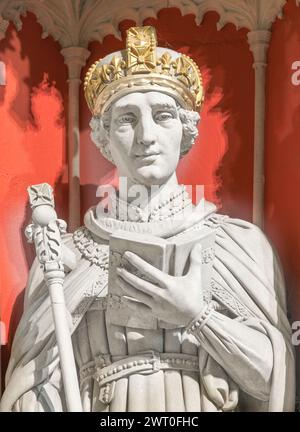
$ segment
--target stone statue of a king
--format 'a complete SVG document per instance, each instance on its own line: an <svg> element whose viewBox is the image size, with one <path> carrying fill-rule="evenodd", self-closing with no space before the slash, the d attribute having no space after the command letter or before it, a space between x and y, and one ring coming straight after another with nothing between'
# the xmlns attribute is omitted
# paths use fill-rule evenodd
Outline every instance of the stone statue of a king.
<svg viewBox="0 0 300 432"><path fill-rule="evenodd" d="M73 233L63 235L64 291L83 410L87 412L142 411L293 411L295 394L294 359L290 327L286 313L285 286L277 257L262 231L251 223L218 214L214 205L202 199L194 206L184 186L177 183L176 170L179 159L189 151L197 135L198 112L203 100L203 89L200 71L191 58L169 49L158 47L154 27L135 27L128 30L126 49L109 55L95 63L87 73L84 84L86 100L93 115L90 125L92 138L104 156L116 165L120 179L126 180L126 194L122 197L119 190L109 204L108 195L86 213L83 226ZM16 333L6 377L6 386L1 403L1 411L64 411L66 406L60 363L48 291L41 268L36 260L31 270L25 296L24 312ZM133 199L132 191L142 189L147 191L147 198Z"/></svg>

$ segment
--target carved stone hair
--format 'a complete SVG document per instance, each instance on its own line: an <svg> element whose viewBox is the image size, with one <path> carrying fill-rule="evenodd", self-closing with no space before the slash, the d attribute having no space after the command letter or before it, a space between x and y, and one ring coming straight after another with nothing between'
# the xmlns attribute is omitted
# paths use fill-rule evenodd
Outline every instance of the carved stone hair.
<svg viewBox="0 0 300 432"><path fill-rule="evenodd" d="M113 163L114 163L109 147L109 130L111 119L111 106L109 109L105 111L102 117L93 116L90 122L91 132L91 139L99 149L106 159ZM180 153L181 157L185 155L191 148L198 134L197 125L200 119L199 112L186 110L181 107L177 103L178 114L183 126L183 134Z"/></svg>

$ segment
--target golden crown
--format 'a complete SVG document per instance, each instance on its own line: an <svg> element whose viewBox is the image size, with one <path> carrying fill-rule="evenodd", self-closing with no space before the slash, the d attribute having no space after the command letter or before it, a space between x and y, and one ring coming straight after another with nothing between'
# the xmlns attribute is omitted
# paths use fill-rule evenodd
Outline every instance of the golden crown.
<svg viewBox="0 0 300 432"><path fill-rule="evenodd" d="M190 57L168 49L157 47L156 30L150 26L143 27L132 27L127 31L126 50L117 52L97 61L89 68L84 81L84 90L87 103L93 115L101 115L113 101L133 91L162 91L172 96L185 108L191 110L200 109L203 99L203 87L201 74L197 65Z"/></svg>

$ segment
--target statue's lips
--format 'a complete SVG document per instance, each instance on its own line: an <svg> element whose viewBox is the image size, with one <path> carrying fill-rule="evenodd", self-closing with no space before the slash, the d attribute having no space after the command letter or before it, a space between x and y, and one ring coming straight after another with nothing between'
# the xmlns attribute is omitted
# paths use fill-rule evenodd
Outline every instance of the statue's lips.
<svg viewBox="0 0 300 432"><path fill-rule="evenodd" d="M150 154L135 155L135 160L139 163L146 164L150 164L154 162L158 157L161 154L159 153L148 153Z"/></svg>

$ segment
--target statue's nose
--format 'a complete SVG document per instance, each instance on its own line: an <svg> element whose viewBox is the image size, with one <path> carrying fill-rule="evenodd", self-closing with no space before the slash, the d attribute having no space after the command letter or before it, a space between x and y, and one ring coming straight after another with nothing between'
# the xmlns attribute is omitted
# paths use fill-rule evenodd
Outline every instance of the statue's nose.
<svg viewBox="0 0 300 432"><path fill-rule="evenodd" d="M137 140L138 144L141 144L145 146L149 146L155 143L156 142L155 131L155 124L152 118L147 117L140 119L139 123L137 126Z"/></svg>

